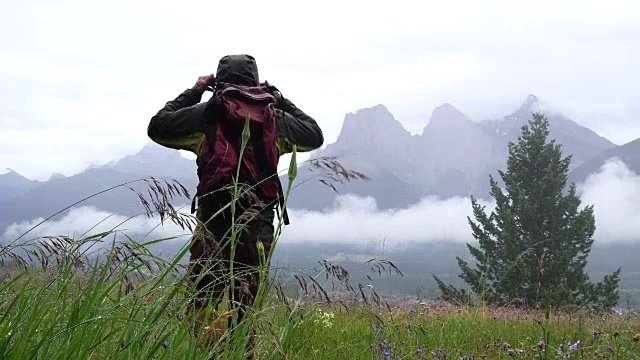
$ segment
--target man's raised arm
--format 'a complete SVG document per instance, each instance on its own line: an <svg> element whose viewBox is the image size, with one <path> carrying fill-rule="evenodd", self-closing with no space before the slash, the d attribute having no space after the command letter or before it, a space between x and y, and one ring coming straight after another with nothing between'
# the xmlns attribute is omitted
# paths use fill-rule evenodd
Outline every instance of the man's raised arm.
<svg viewBox="0 0 640 360"><path fill-rule="evenodd" d="M175 99L166 103L164 107L155 115L150 120L147 131L148 136L155 142L166 147L181 150L186 150L197 154L201 142L204 137L203 119L206 103L200 103L203 94L207 86L213 82L213 76L201 76L193 87L184 91Z"/></svg>
<svg viewBox="0 0 640 360"><path fill-rule="evenodd" d="M314 119L295 106L291 101L281 96L279 103L279 110L277 114L278 128L278 144L280 148L281 154L291 152L293 149L292 144L297 145L297 151L305 152L313 150L322 146L324 141L322 130Z"/></svg>

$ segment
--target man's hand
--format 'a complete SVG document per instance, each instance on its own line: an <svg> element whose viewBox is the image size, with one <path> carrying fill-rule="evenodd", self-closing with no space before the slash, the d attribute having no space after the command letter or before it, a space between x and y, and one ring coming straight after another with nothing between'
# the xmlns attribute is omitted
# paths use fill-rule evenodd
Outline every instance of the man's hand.
<svg viewBox="0 0 640 360"><path fill-rule="evenodd" d="M282 99L282 95L278 89L273 85L269 83L269 82L265 80L266 81L262 84L271 90L273 95L279 103L280 103Z"/></svg>
<svg viewBox="0 0 640 360"><path fill-rule="evenodd" d="M192 89L201 93L204 93L208 86L213 86L215 82L215 78L213 74L209 74L211 75L200 76L195 84L192 88Z"/></svg>

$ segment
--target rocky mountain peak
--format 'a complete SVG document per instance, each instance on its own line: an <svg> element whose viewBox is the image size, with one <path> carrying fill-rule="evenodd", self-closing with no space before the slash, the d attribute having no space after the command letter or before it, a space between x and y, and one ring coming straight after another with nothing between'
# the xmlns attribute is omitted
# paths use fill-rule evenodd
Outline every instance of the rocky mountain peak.
<svg viewBox="0 0 640 360"><path fill-rule="evenodd" d="M12 187L21 188L33 185L38 183L37 182L29 179L21 175L17 172L9 168L6 168L6 171L0 175L0 187L8 186L9 187L14 186ZM0 196L1 199L4 196Z"/></svg>
<svg viewBox="0 0 640 360"><path fill-rule="evenodd" d="M526 99L524 103L525 104L534 104L540 101L540 100L537 96L533 94L529 94Z"/></svg>
<svg viewBox="0 0 640 360"><path fill-rule="evenodd" d="M58 173L54 173L49 177L49 181L52 180L58 179L62 179L66 178L66 176L62 174Z"/></svg>
<svg viewBox="0 0 640 360"><path fill-rule="evenodd" d="M345 117L341 131L335 144L343 143L351 147L368 144L369 146L371 141L384 141L383 138L387 138L391 141L403 141L404 138L410 138L411 134L406 130L400 122L395 119L385 105L376 105L371 107L358 110L354 113L348 113Z"/></svg>
<svg viewBox="0 0 640 360"><path fill-rule="evenodd" d="M514 114L520 115L521 116L530 117L531 113L540 110L544 103L541 99L536 96L532 94L529 94Z"/></svg>
<svg viewBox="0 0 640 360"><path fill-rule="evenodd" d="M182 156L179 151L165 147L150 141L141 150L134 154L125 157L104 166L101 168L114 169L125 173L146 175L151 174L158 174L164 176L171 176L171 174L196 174L195 161L186 159Z"/></svg>
<svg viewBox="0 0 640 360"><path fill-rule="evenodd" d="M435 108L432 113L431 118L423 133L426 133L435 129L456 129L472 123L470 119L463 113L449 103L446 103Z"/></svg>
<svg viewBox="0 0 640 360"><path fill-rule="evenodd" d="M0 175L1 176L5 179L23 179L26 181L30 181L32 180L28 179L20 174L16 171L10 168L6 168L4 172L1 174Z"/></svg>
<svg viewBox="0 0 640 360"><path fill-rule="evenodd" d="M142 158L154 158L159 155L164 156L169 156L173 157L176 156L180 156L178 152L172 149L167 148L160 145L154 142L150 141L144 145L144 147L140 150L134 156Z"/></svg>

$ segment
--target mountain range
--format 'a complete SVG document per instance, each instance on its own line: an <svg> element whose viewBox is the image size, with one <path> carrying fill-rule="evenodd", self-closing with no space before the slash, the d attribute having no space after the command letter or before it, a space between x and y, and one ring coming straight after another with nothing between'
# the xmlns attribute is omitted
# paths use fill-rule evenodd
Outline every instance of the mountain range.
<svg viewBox="0 0 640 360"><path fill-rule="evenodd" d="M543 108L544 104L535 95L529 95L517 110L501 118L474 122L450 104L444 104L434 109L430 119L420 135L410 135L382 104L347 115L337 141L314 153L314 157L336 157L346 168L352 168L371 176L371 180L340 184L339 192L375 197L379 209L405 207L427 196L442 198L473 195L479 198L489 198L489 174L499 180L498 170L504 170L508 153L508 142L516 142L522 128L532 118L532 113ZM563 155L572 155L571 170L573 180L582 181L590 174L597 171L610 154L616 154L635 171L640 170L640 165L629 160L635 155L633 149L628 149L629 145L618 146L600 135L560 114L546 113L550 123L550 138L562 144ZM300 165L300 182L305 181L304 190L291 197L290 204L291 208L307 208L318 210L330 208L335 198L332 190L317 181L307 181L318 175L307 171L313 168L308 165Z"/></svg>
<svg viewBox="0 0 640 360"><path fill-rule="evenodd" d="M427 196L442 198L473 195L480 198L489 198L489 175L497 176L498 170L505 168L509 141L516 141L522 126L527 124L533 112L544 108L542 101L531 94L514 112L498 119L474 121L450 104L444 104L434 109L429 121L419 136L410 134L384 105L377 105L345 115L341 131L336 141L312 153L311 158L333 158L345 167L366 174L370 179L333 184L339 193L373 197L380 209L404 208ZM0 175L0 236L10 224L49 216L81 199L119 184L149 176L177 179L193 193L197 182L195 161L182 157L178 151L165 148L151 142L137 153L98 167L90 168L79 174L67 177L55 173L49 180L40 182L28 179L13 171ZM640 139L619 146L561 114L546 112L550 125L550 137L561 143L564 155L572 155L570 181L582 182L591 174L598 171L607 159L618 156L633 172L640 173ZM299 165L298 177L288 205L293 208L323 211L331 208L338 194L320 181L323 173L308 162ZM83 203L107 211L130 215L142 211L137 196L124 186L91 198ZM134 190L145 191L143 183L133 183Z"/></svg>

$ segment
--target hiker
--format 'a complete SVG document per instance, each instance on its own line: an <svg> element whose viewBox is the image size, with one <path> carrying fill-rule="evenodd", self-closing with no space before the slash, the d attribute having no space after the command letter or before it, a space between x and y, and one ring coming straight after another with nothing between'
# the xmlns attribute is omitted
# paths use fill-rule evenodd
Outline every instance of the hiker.
<svg viewBox="0 0 640 360"><path fill-rule="evenodd" d="M256 171L273 172L273 177L253 184L254 195L241 198L235 218L248 218L247 228L240 232L234 255L234 273L240 273L235 282L234 299L240 302L238 321L253 303L259 286L256 268L259 264L257 242L261 240L267 257L270 253L274 234L274 214L278 209L274 201L275 180L279 188L279 197L282 193L277 174L277 158L286 153L291 153L294 144L298 152L306 152L321 147L324 141L323 134L316 121L298 108L274 86L267 83L260 83L255 59L251 55L242 54L224 56L219 60L216 75L200 76L194 85L166 104L149 122L147 134L155 142L169 148L189 151L197 155L199 183L196 195L198 225L195 229L190 249L190 278L195 288L194 310L198 311L206 307L208 301L221 298L228 280L221 283L220 265L224 265L222 269L228 268L231 248L227 241L231 226L231 211L228 207L217 216L211 217L231 201L233 195L225 189L212 189L210 185L224 184L219 175L225 175L221 165L227 159L232 162L238 151L243 121L229 119L224 110L224 94L241 94L224 91L251 86L260 102L275 98L275 129L270 130L266 122L263 129L251 127L251 136L244 156L256 158ZM213 95L207 102L201 102L202 95L207 89L215 91ZM194 332L198 336L204 315L199 315ZM232 133L239 138L233 139L224 138ZM274 98L259 92L266 89Z"/></svg>

